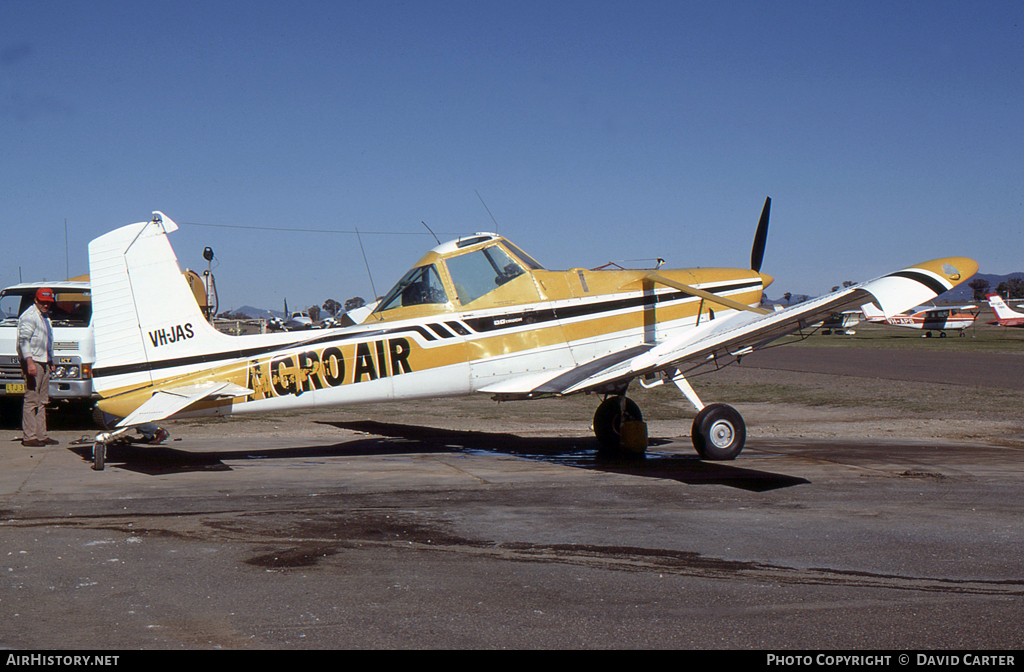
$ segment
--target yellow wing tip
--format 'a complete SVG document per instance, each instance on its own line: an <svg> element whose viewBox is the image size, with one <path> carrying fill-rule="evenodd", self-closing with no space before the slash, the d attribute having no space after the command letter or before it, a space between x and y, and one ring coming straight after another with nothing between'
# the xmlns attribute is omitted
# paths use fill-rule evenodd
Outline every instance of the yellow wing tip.
<svg viewBox="0 0 1024 672"><path fill-rule="evenodd" d="M919 264L915 267L932 272L945 278L955 286L968 279L977 273L979 267L978 262L973 259L965 257L946 257Z"/></svg>

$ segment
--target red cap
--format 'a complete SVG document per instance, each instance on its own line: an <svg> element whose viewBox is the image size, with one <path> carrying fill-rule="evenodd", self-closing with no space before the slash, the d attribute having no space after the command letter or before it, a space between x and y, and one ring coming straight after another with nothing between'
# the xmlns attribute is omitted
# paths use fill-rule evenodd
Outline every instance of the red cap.
<svg viewBox="0 0 1024 672"><path fill-rule="evenodd" d="M35 297L37 301L45 303L52 303L55 301L53 291L49 288L44 287L37 290Z"/></svg>

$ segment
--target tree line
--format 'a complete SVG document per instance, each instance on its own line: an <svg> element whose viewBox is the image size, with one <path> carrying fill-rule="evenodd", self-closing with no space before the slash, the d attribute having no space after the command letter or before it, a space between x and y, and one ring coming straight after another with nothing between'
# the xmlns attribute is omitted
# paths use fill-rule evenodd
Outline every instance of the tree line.
<svg viewBox="0 0 1024 672"><path fill-rule="evenodd" d="M1016 277L1012 277L997 284L994 291L1006 300L1015 299L1024 299L1024 279ZM976 278L967 284L973 291L973 300L980 301L984 301L987 294L992 293L991 288L991 282L982 278Z"/></svg>

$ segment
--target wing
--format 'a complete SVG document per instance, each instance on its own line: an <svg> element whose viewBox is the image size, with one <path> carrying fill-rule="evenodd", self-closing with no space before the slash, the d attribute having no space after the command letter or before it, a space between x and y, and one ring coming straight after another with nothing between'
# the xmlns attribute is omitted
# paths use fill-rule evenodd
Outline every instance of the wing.
<svg viewBox="0 0 1024 672"><path fill-rule="evenodd" d="M775 312L767 313L740 311L704 323L664 342L641 345L608 355L567 370L534 374L502 382L481 390L500 396L528 397L613 389L634 378L663 372L684 372L719 360L728 361L762 347L786 335L808 328L834 314L874 303L884 315L894 315L943 293L972 276L977 270L977 263L970 259L957 257L940 259L924 263Z"/></svg>
<svg viewBox="0 0 1024 672"><path fill-rule="evenodd" d="M231 398L251 394L252 390L227 382L210 382L159 391L116 425L119 428L130 427L161 420L183 410L194 403L206 399Z"/></svg>

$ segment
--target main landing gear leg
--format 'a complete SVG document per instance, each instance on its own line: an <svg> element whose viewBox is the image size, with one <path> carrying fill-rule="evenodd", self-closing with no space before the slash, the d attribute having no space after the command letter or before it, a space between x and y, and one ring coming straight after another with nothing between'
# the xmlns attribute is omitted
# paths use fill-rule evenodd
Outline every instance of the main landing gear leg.
<svg viewBox="0 0 1024 672"><path fill-rule="evenodd" d="M745 424L740 414L733 408L725 404L718 403L705 406L686 379L681 374L673 378L674 383L698 411L692 426L692 442L699 455L706 460L722 461L735 459L744 447L746 435Z"/></svg>

